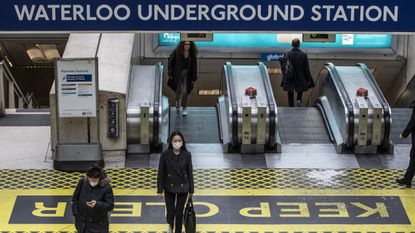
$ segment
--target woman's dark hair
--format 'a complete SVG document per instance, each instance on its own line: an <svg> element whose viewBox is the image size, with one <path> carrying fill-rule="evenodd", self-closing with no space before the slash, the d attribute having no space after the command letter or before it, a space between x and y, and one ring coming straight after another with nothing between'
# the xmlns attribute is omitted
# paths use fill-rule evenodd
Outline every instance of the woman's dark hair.
<svg viewBox="0 0 415 233"><path fill-rule="evenodd" d="M100 178L102 172L101 168L100 168L96 166L90 166L92 167L88 168L87 173L87 177L94 178Z"/></svg>
<svg viewBox="0 0 415 233"><path fill-rule="evenodd" d="M179 41L181 42L177 45L176 50L179 56L184 56L184 48L185 42L190 42L189 56L192 58L196 58L198 52L195 43L192 41Z"/></svg>
<svg viewBox="0 0 415 233"><path fill-rule="evenodd" d="M183 144L181 148L181 150L187 151L185 140L183 134L179 131L175 131L171 133L169 137L169 144L168 149L172 149L173 148L172 144L172 140L174 136L178 135L182 138Z"/></svg>

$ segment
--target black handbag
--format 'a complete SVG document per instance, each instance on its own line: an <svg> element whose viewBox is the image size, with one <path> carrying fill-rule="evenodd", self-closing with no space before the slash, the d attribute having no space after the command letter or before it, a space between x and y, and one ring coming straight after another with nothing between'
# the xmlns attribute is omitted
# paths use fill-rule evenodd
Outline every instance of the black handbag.
<svg viewBox="0 0 415 233"><path fill-rule="evenodd" d="M188 233L196 233L196 215L195 213L193 204L192 199L193 198L189 197L187 202L186 203L184 211L183 220L183 221L185 228L185 232Z"/></svg>

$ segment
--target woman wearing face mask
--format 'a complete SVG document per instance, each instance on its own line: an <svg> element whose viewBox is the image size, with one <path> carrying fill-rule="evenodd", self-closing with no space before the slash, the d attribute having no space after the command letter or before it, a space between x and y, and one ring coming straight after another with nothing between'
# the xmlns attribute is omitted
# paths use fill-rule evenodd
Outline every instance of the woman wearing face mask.
<svg viewBox="0 0 415 233"><path fill-rule="evenodd" d="M108 233L109 229L108 212L113 210L114 204L113 190L110 184L110 178L98 167L90 167L87 172L87 176L80 179L72 197L72 211L75 218L75 226L78 233Z"/></svg>
<svg viewBox="0 0 415 233"><path fill-rule="evenodd" d="M183 135L180 132L176 131L170 135L168 149L161 154L159 162L157 182L157 193L161 199L165 196L165 200L167 212L167 222L169 225L168 233L173 233L173 228L175 233L182 233L182 228L183 212L185 203L188 196L192 196L194 192L193 170L191 154L186 148Z"/></svg>

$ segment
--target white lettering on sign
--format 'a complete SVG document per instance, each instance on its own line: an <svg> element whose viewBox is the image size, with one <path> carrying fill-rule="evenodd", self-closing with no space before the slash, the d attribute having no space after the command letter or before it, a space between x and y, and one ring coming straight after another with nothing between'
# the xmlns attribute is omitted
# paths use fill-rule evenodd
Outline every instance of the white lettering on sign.
<svg viewBox="0 0 415 233"><path fill-rule="evenodd" d="M307 9L300 5L280 5L260 4L256 5L252 4L237 5L231 4L220 4L210 5L194 4L151 4L132 6L124 4L115 5L115 6L104 4L94 6L87 4L67 4L61 5L53 4L49 5L45 4L34 5L26 4L21 5L15 4L14 8L17 18L21 21L107 21L111 20L124 21L131 19L131 9L135 8L136 12L135 16L136 20L143 21L155 20L176 21L182 20L187 21L251 21L255 20L264 21L298 21L303 20L306 15L310 15L311 21L342 22L352 22L356 21L365 22L386 22L391 21L396 23L399 19L399 6L359 5L314 5Z"/></svg>

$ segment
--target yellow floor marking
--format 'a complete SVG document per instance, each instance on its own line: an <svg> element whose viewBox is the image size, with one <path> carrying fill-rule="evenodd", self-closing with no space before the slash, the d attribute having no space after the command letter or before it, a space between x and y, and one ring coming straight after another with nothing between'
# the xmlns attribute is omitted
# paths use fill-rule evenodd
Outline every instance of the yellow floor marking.
<svg viewBox="0 0 415 233"><path fill-rule="evenodd" d="M343 224L293 225L266 225L222 224L218 225L210 224L198 224L198 231L251 231L262 232L267 231L274 232L285 231L289 232L298 231L315 231L319 232L328 231L343 231L350 232L357 231L364 232L368 231L373 232L408 232L415 231L415 190L410 189L390 190L334 190L324 189L316 190L304 189L260 190L249 189L237 190L218 190L196 190L196 195L221 196L233 195L246 196L259 196L263 195L267 196L292 195L317 196L321 195L328 196L364 196L399 196L410 220L411 225L361 225ZM74 231L73 224L7 224L17 195L43 195L47 196L72 195L73 189L38 189L34 190L0 190L0 231ZM155 231L160 232L165 231L167 225L163 224L111 224L110 231ZM155 196L156 190L128 189L114 189L114 195L120 195L131 196L135 195L150 196Z"/></svg>

